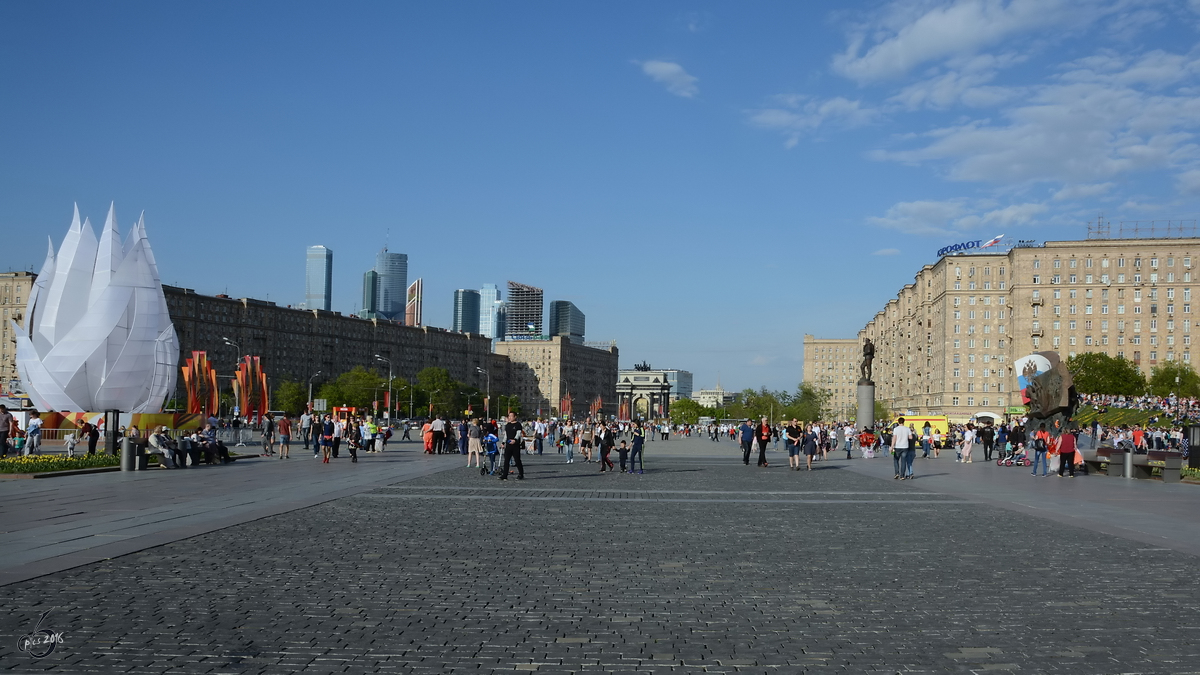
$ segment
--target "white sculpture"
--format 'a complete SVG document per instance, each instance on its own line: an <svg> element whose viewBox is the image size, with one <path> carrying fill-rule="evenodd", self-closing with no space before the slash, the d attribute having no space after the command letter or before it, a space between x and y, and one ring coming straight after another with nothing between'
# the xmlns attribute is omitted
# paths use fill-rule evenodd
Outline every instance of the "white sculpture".
<svg viewBox="0 0 1200 675"><path fill-rule="evenodd" d="M141 217L121 244L112 206L98 242L88 220L81 225L77 205L71 226L56 257L51 240L48 255L28 300L24 330L12 323L17 343L17 367L28 394L39 408L58 411L98 411L114 409L134 413L157 413L175 386L180 345L169 315L159 275Z"/></svg>

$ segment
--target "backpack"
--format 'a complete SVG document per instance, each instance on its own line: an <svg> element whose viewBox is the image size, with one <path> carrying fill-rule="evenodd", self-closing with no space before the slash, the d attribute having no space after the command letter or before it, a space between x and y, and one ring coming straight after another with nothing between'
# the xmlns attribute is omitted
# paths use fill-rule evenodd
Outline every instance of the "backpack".
<svg viewBox="0 0 1200 675"><path fill-rule="evenodd" d="M1047 451L1048 447L1045 439L1041 437L1037 437L1034 441L1034 449L1037 451Z"/></svg>

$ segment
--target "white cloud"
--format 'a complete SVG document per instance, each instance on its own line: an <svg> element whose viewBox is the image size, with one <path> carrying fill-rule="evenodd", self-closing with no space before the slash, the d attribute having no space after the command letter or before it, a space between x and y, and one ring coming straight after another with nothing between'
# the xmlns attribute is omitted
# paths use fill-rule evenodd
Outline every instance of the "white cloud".
<svg viewBox="0 0 1200 675"><path fill-rule="evenodd" d="M1200 193L1200 169L1192 169L1176 175L1176 186L1178 191L1184 194L1195 195Z"/></svg>
<svg viewBox="0 0 1200 675"><path fill-rule="evenodd" d="M898 255L901 251L895 248L883 248L885 249L880 249L873 252L872 255L883 256L887 256Z"/></svg>
<svg viewBox="0 0 1200 675"><path fill-rule="evenodd" d="M939 201L932 200L900 202L890 207L884 216L867 218L868 223L910 234L952 236L983 227L1004 228L1029 225L1038 216L1047 212L1048 206L1038 203L1021 203L995 208L995 203L990 200L971 201L962 198Z"/></svg>
<svg viewBox="0 0 1200 675"><path fill-rule="evenodd" d="M863 107L860 101L854 101L841 97L823 100L797 95L775 97L783 107L768 108L752 111L749 120L756 127L783 132L787 138L786 147L795 147L800 137L826 124L834 124L843 128L859 127L873 121L880 115L877 110Z"/></svg>
<svg viewBox="0 0 1200 675"><path fill-rule="evenodd" d="M911 234L946 234L950 233L956 220L968 213L964 198L944 201L926 201L900 202L889 208L884 217L870 217L866 220L873 224Z"/></svg>
<svg viewBox="0 0 1200 675"><path fill-rule="evenodd" d="M698 94L697 78L687 73L682 66L673 62L654 60L639 62L644 74L665 86L668 92L682 97L691 98Z"/></svg>
<svg viewBox="0 0 1200 675"><path fill-rule="evenodd" d="M1060 201L1073 200L1100 196L1105 194L1111 190L1115 184L1110 181L1105 183L1089 184L1074 184L1068 185L1059 190L1054 194L1053 199Z"/></svg>
<svg viewBox="0 0 1200 675"><path fill-rule="evenodd" d="M1022 104L1004 111L1000 121L984 118L926 132L924 146L910 150L875 152L875 158L911 163L939 162L947 164L950 179L1012 185L1043 181L1069 184L1102 182L1128 172L1176 167L1200 159L1200 149L1192 139L1200 126L1200 97L1195 94L1153 92L1165 83L1184 81L1200 71L1200 57L1172 58L1168 54L1156 53L1127 61L1108 56L1075 63L1055 81L1027 89Z"/></svg>
<svg viewBox="0 0 1200 675"><path fill-rule="evenodd" d="M897 3L876 22L861 27L850 36L848 48L832 60L835 72L861 83L870 83L902 76L920 65L944 59L974 54L1025 33L1048 30L1065 25L1081 24L1098 19L1103 12L1103 3L1096 1L1071 2L1061 0L954 0L950 2L941 2L917 15L909 13L914 6L925 8L930 4Z"/></svg>

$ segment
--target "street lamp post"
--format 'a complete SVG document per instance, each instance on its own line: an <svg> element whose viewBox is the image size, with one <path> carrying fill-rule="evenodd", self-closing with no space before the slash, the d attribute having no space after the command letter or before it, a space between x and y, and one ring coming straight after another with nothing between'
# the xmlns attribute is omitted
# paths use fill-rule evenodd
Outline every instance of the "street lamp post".
<svg viewBox="0 0 1200 675"><path fill-rule="evenodd" d="M486 389L487 397L485 400L485 416L490 422L490 375L489 371L477 366L477 372L484 374L486 378Z"/></svg>
<svg viewBox="0 0 1200 675"><path fill-rule="evenodd" d="M386 417L390 425L390 414L392 391L392 363L390 359L385 358L376 353L375 358L379 361L387 363L389 368L388 385L388 409Z"/></svg>
<svg viewBox="0 0 1200 675"><path fill-rule="evenodd" d="M308 378L308 405L310 415L313 411L313 380L322 374L322 371L318 371Z"/></svg>
<svg viewBox="0 0 1200 675"><path fill-rule="evenodd" d="M234 346L238 354L237 360L235 362L234 375L233 379L236 381L238 371L239 372L242 359L240 345L227 337L222 336L222 339L226 345ZM236 399L235 404L236 406Z"/></svg>

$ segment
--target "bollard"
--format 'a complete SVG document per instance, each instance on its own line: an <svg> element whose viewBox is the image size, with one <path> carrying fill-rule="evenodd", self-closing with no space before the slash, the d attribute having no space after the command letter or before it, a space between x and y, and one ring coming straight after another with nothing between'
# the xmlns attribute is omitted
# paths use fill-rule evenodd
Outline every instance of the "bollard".
<svg viewBox="0 0 1200 675"><path fill-rule="evenodd" d="M1133 460L1134 452L1131 449L1124 454L1124 477L1127 479L1133 479Z"/></svg>
<svg viewBox="0 0 1200 675"><path fill-rule="evenodd" d="M129 471L134 471L136 468L136 457L133 439L126 437L122 439L120 447L120 464L122 472Z"/></svg>

